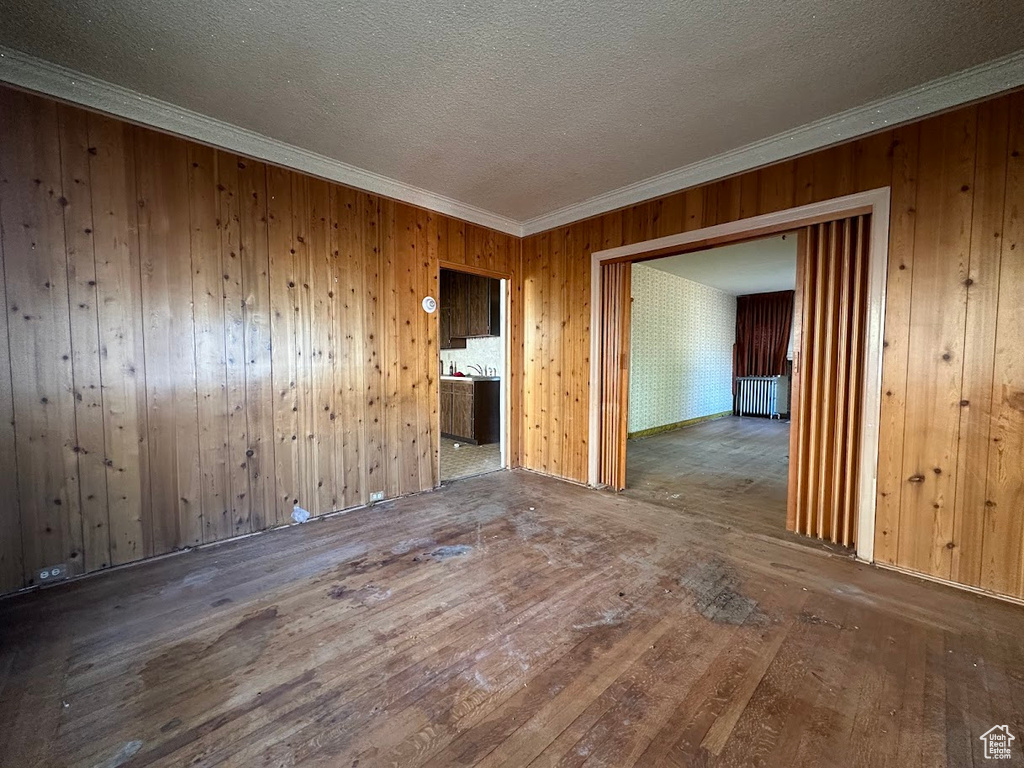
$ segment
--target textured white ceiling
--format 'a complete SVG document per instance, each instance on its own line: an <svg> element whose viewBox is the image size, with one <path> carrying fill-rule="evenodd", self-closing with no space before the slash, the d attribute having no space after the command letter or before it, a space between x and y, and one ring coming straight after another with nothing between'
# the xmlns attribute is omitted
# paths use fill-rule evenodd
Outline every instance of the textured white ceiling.
<svg viewBox="0 0 1024 768"><path fill-rule="evenodd" d="M707 285L735 296L794 289L796 282L797 239L795 233L791 233L642 262L647 266Z"/></svg>
<svg viewBox="0 0 1024 768"><path fill-rule="evenodd" d="M553 4L524 0L384 0L372 3L164 0L1 0L0 44L358 167L522 221L906 89L1018 50L1024 38L1020 0L951 1L947 0L780 0L776 2L673 0L570 0Z"/></svg>

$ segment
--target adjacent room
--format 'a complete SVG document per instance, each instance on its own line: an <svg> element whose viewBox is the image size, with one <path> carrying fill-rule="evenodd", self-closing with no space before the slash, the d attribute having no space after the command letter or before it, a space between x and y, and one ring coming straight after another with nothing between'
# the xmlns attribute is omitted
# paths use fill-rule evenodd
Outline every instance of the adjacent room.
<svg viewBox="0 0 1024 768"><path fill-rule="evenodd" d="M368 4L10 0L0 5L0 768L589 766L976 766L1024 761L1024 16L1018 3L738 2L380 2Z"/></svg>
<svg viewBox="0 0 1024 768"><path fill-rule="evenodd" d="M704 515L770 535L782 535L786 530L790 412L788 407L793 356L793 325L798 239L793 232L633 264L631 278L632 304L631 312L626 495Z"/></svg>
<svg viewBox="0 0 1024 768"><path fill-rule="evenodd" d="M505 394L502 382L505 376L506 337L503 331L506 304L504 280L442 268L440 272L439 311L440 351L439 355L440 437L440 478L442 482L482 474L504 467L502 441Z"/></svg>

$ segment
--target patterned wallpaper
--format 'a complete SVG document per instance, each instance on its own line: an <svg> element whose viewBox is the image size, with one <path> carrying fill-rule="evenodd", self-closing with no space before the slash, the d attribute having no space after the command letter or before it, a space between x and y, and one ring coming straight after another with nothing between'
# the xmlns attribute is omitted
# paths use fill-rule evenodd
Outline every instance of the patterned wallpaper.
<svg viewBox="0 0 1024 768"><path fill-rule="evenodd" d="M732 359L736 317L736 298L719 290L640 264L632 266L632 296L631 357L628 429L630 433L731 410Z"/></svg>

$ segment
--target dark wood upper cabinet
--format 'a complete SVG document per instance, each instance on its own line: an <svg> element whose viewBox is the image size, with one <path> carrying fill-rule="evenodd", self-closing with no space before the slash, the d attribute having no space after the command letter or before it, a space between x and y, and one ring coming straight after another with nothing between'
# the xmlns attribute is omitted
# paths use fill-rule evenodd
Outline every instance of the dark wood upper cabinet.
<svg viewBox="0 0 1024 768"><path fill-rule="evenodd" d="M475 337L500 336L500 280L442 269L440 299L442 330L442 348L464 348L464 344L456 345L455 340ZM451 343L445 347L446 334ZM445 311L449 313L446 320Z"/></svg>
<svg viewBox="0 0 1024 768"><path fill-rule="evenodd" d="M467 345L466 339L453 337L451 331L451 307L442 305L439 309L440 339L440 349L465 349Z"/></svg>
<svg viewBox="0 0 1024 768"><path fill-rule="evenodd" d="M466 336L471 337L480 337L492 335L490 306L491 298L491 282L497 282L484 278L468 275L467 287Z"/></svg>
<svg viewBox="0 0 1024 768"><path fill-rule="evenodd" d="M453 272L449 284L450 290L447 296L447 303L451 309L451 333L454 338L464 338L468 336L469 320L469 294L471 290L469 282L470 275L463 273ZM446 298L442 295L442 301Z"/></svg>

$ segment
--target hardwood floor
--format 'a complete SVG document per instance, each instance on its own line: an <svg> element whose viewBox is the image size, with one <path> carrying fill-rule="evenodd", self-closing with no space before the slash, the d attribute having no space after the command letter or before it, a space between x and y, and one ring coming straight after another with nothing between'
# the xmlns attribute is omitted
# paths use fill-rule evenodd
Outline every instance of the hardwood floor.
<svg viewBox="0 0 1024 768"><path fill-rule="evenodd" d="M716 524L709 518L522 472L499 472L454 483L440 491L151 562L0 601L0 763L6 766L295 765L331 766L812 765L917 766L982 764L980 734L997 723L1024 739L1024 608Z"/></svg>
<svg viewBox="0 0 1024 768"><path fill-rule="evenodd" d="M729 416L629 441L627 447L627 487L623 493L630 498L646 501L682 511L706 515L722 524L739 527L749 532L800 542L812 541L785 532L788 476L789 422L762 418Z"/></svg>

